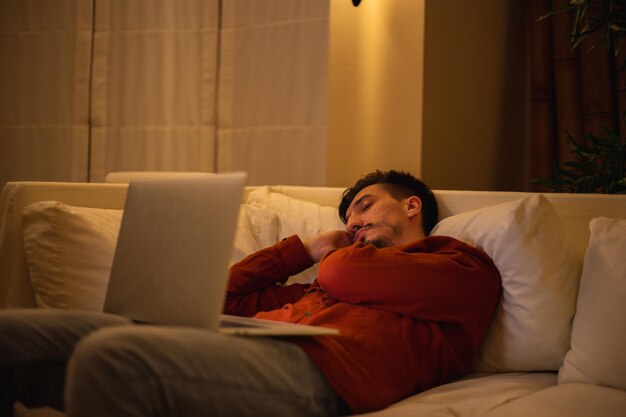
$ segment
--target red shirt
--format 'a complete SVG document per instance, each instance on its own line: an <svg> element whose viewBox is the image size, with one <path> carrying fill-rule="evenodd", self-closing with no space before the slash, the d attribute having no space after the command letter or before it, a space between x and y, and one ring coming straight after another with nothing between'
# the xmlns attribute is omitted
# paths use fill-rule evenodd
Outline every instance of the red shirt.
<svg viewBox="0 0 626 417"><path fill-rule="evenodd" d="M318 277L311 285L296 284L280 286L289 278L314 264L298 236L293 236L275 245L253 254L232 266L225 307L225 313L335 328L340 330L340 336L322 336L285 339L301 347L326 377L329 383L355 414L379 409L422 390L454 379L470 371L478 349L488 329L500 298L501 286L499 273L490 258L482 251L450 237L431 236L403 246L379 249L371 245L357 244L330 252L321 260Z"/></svg>

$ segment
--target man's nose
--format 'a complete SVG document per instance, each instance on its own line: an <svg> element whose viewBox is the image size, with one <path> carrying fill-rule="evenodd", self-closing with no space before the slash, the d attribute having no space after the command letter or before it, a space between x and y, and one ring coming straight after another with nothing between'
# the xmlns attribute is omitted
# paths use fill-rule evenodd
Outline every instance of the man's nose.
<svg viewBox="0 0 626 417"><path fill-rule="evenodd" d="M362 222L360 216L356 215L353 214L349 219L347 223L346 224L346 231L350 233L354 233L362 226Z"/></svg>

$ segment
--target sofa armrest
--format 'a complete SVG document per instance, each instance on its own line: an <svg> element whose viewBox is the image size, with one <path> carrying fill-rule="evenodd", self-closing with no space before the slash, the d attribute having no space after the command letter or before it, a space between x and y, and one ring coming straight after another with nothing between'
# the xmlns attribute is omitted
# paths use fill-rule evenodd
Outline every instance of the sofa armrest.
<svg viewBox="0 0 626 417"><path fill-rule="evenodd" d="M123 184L50 182L9 182L5 186L0 197L0 308L15 308L36 307L35 296L31 285L29 271L25 255L21 218L24 207L35 202L51 200L60 201L69 205L98 208L122 209L125 201L127 185Z"/></svg>

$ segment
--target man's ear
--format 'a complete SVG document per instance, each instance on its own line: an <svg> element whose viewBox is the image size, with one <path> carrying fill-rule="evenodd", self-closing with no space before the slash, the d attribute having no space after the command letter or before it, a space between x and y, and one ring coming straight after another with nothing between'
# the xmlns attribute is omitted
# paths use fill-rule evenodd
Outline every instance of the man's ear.
<svg viewBox="0 0 626 417"><path fill-rule="evenodd" d="M422 207L422 203L420 198L416 196L412 196L407 198L404 202L408 217L411 218L421 213Z"/></svg>

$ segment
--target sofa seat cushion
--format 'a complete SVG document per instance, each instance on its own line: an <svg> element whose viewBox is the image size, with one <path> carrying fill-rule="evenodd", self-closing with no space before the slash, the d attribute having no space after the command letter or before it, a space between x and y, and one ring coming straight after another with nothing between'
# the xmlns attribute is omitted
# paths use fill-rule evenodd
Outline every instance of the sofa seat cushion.
<svg viewBox="0 0 626 417"><path fill-rule="evenodd" d="M570 383L568 384L560 384L518 399L500 407L484 415L484 417L526 417L530 416L553 417L587 417L591 416L614 417L624 417L626 408L626 391L613 388L581 383Z"/></svg>
<svg viewBox="0 0 626 417"><path fill-rule="evenodd" d="M504 373L500 374L472 374L460 380L425 391L392 405L386 409L363 415L370 417L383 417L387 416L400 417L468 417L481 416L488 412L512 401L519 399L556 384L556 373Z"/></svg>

